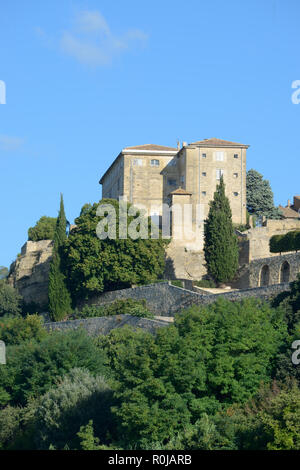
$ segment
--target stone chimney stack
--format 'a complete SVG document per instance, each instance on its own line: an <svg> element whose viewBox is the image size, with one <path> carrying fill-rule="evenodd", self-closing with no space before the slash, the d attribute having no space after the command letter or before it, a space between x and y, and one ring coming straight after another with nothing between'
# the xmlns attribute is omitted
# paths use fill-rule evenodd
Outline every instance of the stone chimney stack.
<svg viewBox="0 0 300 470"><path fill-rule="evenodd" d="M291 206L291 202L289 198L288 200L287 207L290 207Z"/></svg>
<svg viewBox="0 0 300 470"><path fill-rule="evenodd" d="M177 150L179 151L181 147L180 141L178 139L177 144Z"/></svg>

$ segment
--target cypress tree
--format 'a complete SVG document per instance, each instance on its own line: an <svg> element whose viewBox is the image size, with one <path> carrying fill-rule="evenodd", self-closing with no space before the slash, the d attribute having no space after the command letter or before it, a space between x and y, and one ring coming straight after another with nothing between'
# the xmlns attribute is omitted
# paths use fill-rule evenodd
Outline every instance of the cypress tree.
<svg viewBox="0 0 300 470"><path fill-rule="evenodd" d="M232 213L229 201L225 194L225 184L222 176L219 184L214 195L214 199L210 203L210 208L207 220L205 221L204 234L204 251L208 274L218 283L228 282L233 280L238 268L238 241L234 231L232 220Z"/></svg>
<svg viewBox="0 0 300 470"><path fill-rule="evenodd" d="M65 214L63 198L61 193L60 208L57 220L54 237L53 257L50 265L49 280L49 309L52 321L58 321L64 319L72 311L71 306L71 298L65 283L65 277L61 268L61 249L67 237L66 234L66 230L67 222Z"/></svg>

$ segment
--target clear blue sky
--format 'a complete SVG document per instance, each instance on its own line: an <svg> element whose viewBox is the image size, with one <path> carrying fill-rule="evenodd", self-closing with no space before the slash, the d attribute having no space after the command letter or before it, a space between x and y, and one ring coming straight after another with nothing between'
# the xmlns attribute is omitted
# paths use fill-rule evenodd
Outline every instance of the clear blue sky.
<svg viewBox="0 0 300 470"><path fill-rule="evenodd" d="M73 221L84 203L98 201L101 197L100 176L124 146L148 143L175 146L177 139L188 142L213 137L250 144L248 152L248 169L255 168L270 180L275 196L275 202L284 204L295 194L299 194L300 118L300 105L291 104L292 82L300 78L299 30L300 0L156 0L146 1L137 0L69 1L12 0L0 2L0 80L5 81L7 89L6 104L0 106L1 250L0 265L10 265L27 238L27 230L43 215L56 216L59 204L59 193L63 192L68 220Z"/></svg>

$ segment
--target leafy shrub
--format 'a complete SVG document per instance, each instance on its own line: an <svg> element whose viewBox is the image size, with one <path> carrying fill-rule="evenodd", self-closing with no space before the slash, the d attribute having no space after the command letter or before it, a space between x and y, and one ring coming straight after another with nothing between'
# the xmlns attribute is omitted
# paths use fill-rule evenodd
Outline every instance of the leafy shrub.
<svg viewBox="0 0 300 470"><path fill-rule="evenodd" d="M1 280L5 279L8 275L9 271L8 268L4 267L5 266L0 266L0 280Z"/></svg>
<svg viewBox="0 0 300 470"><path fill-rule="evenodd" d="M71 369L75 367L82 367L87 369L94 374L105 374L107 370L104 364L105 358L103 352L98 349L93 339L88 336L85 330L79 329L79 330L64 332L54 332L48 335L41 341L33 341L24 343L20 345L10 346L7 347L7 362L6 366L0 368L0 405L4 405L8 404L24 406L29 398L35 398L41 395L50 389L53 385L58 377L61 377Z"/></svg>
<svg viewBox="0 0 300 470"><path fill-rule="evenodd" d="M75 319L108 316L126 314L134 316L149 318L153 318L155 316L146 308L146 299L137 300L129 298L130 299L123 299L117 300L107 305L98 306L92 305L91 306L87 305L83 307L80 311L76 309L70 318Z"/></svg>
<svg viewBox="0 0 300 470"><path fill-rule="evenodd" d="M22 297L18 293L16 289L9 285L3 280L0 283L0 317L7 315L17 315L21 313L21 309Z"/></svg>
<svg viewBox="0 0 300 470"><path fill-rule="evenodd" d="M49 240L53 240L54 236L57 219L57 218L48 217L46 216L42 216L39 220L34 227L30 227L28 230L28 240L31 241Z"/></svg>
<svg viewBox="0 0 300 470"><path fill-rule="evenodd" d="M172 285L176 287L180 287L183 288L183 282L179 280L172 280L171 282L171 286Z"/></svg>
<svg viewBox="0 0 300 470"><path fill-rule="evenodd" d="M270 238L269 247L270 245L270 252L273 253L280 253L296 251L300 249L300 232L298 231L291 231L284 235L275 235Z"/></svg>
<svg viewBox="0 0 300 470"><path fill-rule="evenodd" d="M103 377L98 375L94 377L89 371L81 368L73 368L66 375L57 382L56 387L50 389L47 393L43 395L40 401L35 414L35 421L36 435L35 440L37 449L49 449L50 444L56 449L62 449L66 447L73 449L79 447L79 440L76 434L80 427L86 424L91 418L95 424L95 430L97 437L104 441L106 437L106 433L112 428L113 420L110 410L113 401L112 392Z"/></svg>
<svg viewBox="0 0 300 470"><path fill-rule="evenodd" d="M145 442L153 442L170 439L193 423L202 418L204 413L211 415L235 402L240 403L246 402L257 390L261 382L268 382L274 370L275 360L280 349L287 339L287 330L282 311L272 310L268 304L254 299L248 299L240 303L221 300L205 308L194 306L177 316L175 324L158 330L156 337L141 331L135 333L126 328L113 330L108 336L99 339L100 345L106 351L114 376L115 395L118 401L113 410L119 421L119 432L126 437L127 442L136 442L142 449Z"/></svg>
<svg viewBox="0 0 300 470"><path fill-rule="evenodd" d="M19 344L25 341L34 340L40 341L46 337L47 333L43 326L41 317L37 315L30 315L25 318L20 317L8 318L3 318L0 322L0 340L2 340L8 345L12 345Z"/></svg>
<svg viewBox="0 0 300 470"><path fill-rule="evenodd" d="M217 287L215 282L213 280L203 279L204 280L194 281L194 285L198 287L209 288L215 288Z"/></svg>

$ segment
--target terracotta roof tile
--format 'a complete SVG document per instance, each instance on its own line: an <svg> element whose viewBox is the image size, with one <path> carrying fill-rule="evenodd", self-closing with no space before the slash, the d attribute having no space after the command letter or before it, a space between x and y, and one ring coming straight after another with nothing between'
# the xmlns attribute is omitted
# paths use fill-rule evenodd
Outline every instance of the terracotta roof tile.
<svg viewBox="0 0 300 470"><path fill-rule="evenodd" d="M282 213L285 218L299 218L299 213L294 208L293 210L293 206L287 207L279 206L279 210L280 209Z"/></svg>
<svg viewBox="0 0 300 470"><path fill-rule="evenodd" d="M170 195L192 195L192 193L185 190L180 187L170 193Z"/></svg>
<svg viewBox="0 0 300 470"><path fill-rule="evenodd" d="M249 145L242 144L234 142L224 140L216 138L211 138L209 139L204 139L204 140L191 143L190 145L194 145L206 147L244 147L248 149Z"/></svg>
<svg viewBox="0 0 300 470"><path fill-rule="evenodd" d="M152 144L144 144L144 145L128 147L125 147L124 150L152 150L173 151L177 151L178 149L176 148L163 146Z"/></svg>

